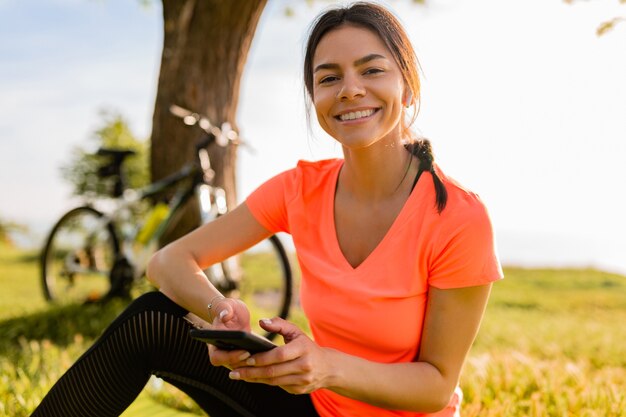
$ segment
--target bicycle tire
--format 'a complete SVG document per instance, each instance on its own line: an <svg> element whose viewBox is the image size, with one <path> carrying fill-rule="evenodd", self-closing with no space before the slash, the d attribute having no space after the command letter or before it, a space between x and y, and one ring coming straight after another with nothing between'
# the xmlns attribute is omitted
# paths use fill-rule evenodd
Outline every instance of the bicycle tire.
<svg viewBox="0 0 626 417"><path fill-rule="evenodd" d="M111 290L110 272L115 262L119 257L120 245L113 225L110 221L103 224L104 214L89 206L82 206L73 209L64 214L56 223L48 236L40 258L41 283L46 300L63 304L70 303L81 303L100 300L106 296Z"/></svg>
<svg viewBox="0 0 626 417"><path fill-rule="evenodd" d="M274 235L236 256L222 263L220 268L206 271L209 278L219 291L227 297L243 299L252 314L251 323L253 331L264 334L271 339L276 336L266 332L258 326L258 319L262 318L281 317L285 319L288 317L293 295L293 274L290 262L285 249L279 238ZM224 271L224 277L219 278L220 270Z"/></svg>

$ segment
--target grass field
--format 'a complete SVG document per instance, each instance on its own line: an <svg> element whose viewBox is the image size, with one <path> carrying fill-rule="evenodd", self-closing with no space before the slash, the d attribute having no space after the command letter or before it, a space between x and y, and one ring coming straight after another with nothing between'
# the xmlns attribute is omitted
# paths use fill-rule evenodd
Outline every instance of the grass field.
<svg viewBox="0 0 626 417"><path fill-rule="evenodd" d="M626 277L592 270L533 270L507 268L505 280L496 284L481 331L465 367L461 383L464 393L463 417L527 416L596 417L626 416L626 325ZM38 281L35 255L0 244L0 415L27 416L50 387L124 306L121 302L105 306L71 307L50 307L43 299ZM173 390L166 389L157 380L150 382L139 399L123 416L127 417L180 415L179 410L202 414L190 400Z"/></svg>

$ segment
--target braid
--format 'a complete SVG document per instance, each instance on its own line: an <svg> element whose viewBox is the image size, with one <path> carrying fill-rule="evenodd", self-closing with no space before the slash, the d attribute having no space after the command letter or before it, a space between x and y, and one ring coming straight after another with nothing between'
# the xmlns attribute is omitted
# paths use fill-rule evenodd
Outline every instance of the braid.
<svg viewBox="0 0 626 417"><path fill-rule="evenodd" d="M434 157L431 144L428 139L422 138L405 145L408 151L419 159L420 163L418 172L413 185L413 188L424 171L429 171L432 177L436 193L436 204L438 212L441 213L445 207L447 202L447 191L443 183L436 172L433 162L434 162Z"/></svg>

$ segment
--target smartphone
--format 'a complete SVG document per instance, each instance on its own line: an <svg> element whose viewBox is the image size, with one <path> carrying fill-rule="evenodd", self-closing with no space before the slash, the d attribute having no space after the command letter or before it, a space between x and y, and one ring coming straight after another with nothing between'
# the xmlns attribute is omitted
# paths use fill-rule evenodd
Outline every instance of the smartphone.
<svg viewBox="0 0 626 417"><path fill-rule="evenodd" d="M245 350L251 353L265 352L277 346L274 343L263 337L253 333L243 331L225 330L195 329L190 329L189 333L192 338L211 344L223 350Z"/></svg>

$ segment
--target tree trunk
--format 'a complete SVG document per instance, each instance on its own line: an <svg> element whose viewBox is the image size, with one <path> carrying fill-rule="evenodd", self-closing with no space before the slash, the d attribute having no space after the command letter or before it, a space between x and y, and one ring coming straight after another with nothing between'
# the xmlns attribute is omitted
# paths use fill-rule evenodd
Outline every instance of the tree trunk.
<svg viewBox="0 0 626 417"><path fill-rule="evenodd" d="M267 0L163 0L164 32L164 42L153 121L151 140L151 175L153 180L161 179L195 158L194 145L202 133L198 128L185 126L181 121L169 113L169 105L176 104L208 117L218 127L227 120L237 130L237 125L235 120L242 72L256 27ZM226 190L228 207L232 208L236 203L235 171L236 163L236 146L231 144L225 148L211 146L209 150L213 168L216 172L215 183ZM188 232L199 224L198 204L189 204L183 218L165 239L164 244Z"/></svg>

